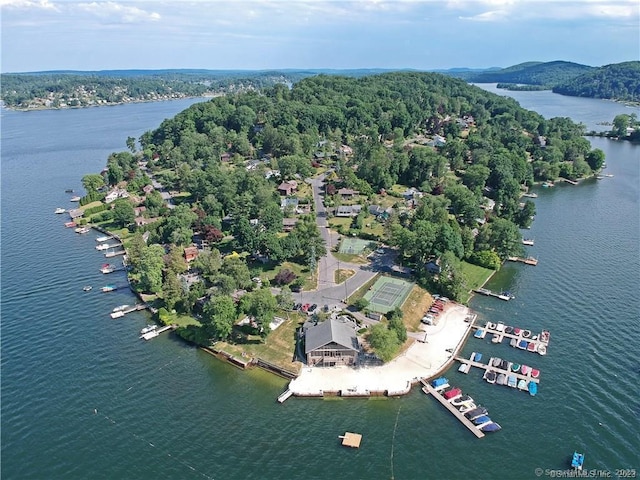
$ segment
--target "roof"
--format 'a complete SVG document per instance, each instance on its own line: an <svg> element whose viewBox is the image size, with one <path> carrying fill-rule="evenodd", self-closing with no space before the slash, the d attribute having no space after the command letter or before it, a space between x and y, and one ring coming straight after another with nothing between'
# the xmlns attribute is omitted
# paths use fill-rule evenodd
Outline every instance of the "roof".
<svg viewBox="0 0 640 480"><path fill-rule="evenodd" d="M359 346L356 334L353 328L343 321L335 319L330 319L308 328L306 332L306 342L305 353L309 353L332 342L358 352Z"/></svg>

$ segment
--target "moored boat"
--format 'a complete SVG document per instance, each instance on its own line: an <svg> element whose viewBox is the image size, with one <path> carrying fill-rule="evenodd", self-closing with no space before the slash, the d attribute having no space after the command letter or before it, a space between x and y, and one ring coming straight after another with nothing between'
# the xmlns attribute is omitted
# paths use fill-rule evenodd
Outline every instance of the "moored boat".
<svg viewBox="0 0 640 480"><path fill-rule="evenodd" d="M466 374L469 372L470 368L470 364L464 363L463 363L459 366L458 371L459 372Z"/></svg>
<svg viewBox="0 0 640 480"><path fill-rule="evenodd" d="M75 196L71 197L70 201L73 202L78 202L82 199L81 198L80 196Z"/></svg>
<svg viewBox="0 0 640 480"><path fill-rule="evenodd" d="M484 329L478 328L474 334L475 339L476 338L482 339L485 337L486 333L486 332Z"/></svg>
<svg viewBox="0 0 640 480"><path fill-rule="evenodd" d="M543 330L540 335L539 338L540 341L544 343L548 343L550 339L550 332L546 330Z"/></svg>
<svg viewBox="0 0 640 480"><path fill-rule="evenodd" d="M458 397L451 399L451 404L457 407L467 403L473 402L473 398L467 395L462 395Z"/></svg>
<svg viewBox="0 0 640 480"><path fill-rule="evenodd" d="M518 383L517 388L520 390L528 390L527 381L523 379L522 379L518 381Z"/></svg>
<svg viewBox="0 0 640 480"><path fill-rule="evenodd" d="M501 427L498 423L492 421L492 422L486 424L481 426L480 429L483 432L493 432L498 431L502 428Z"/></svg>
<svg viewBox="0 0 640 480"><path fill-rule="evenodd" d="M522 331L523 330L518 327L514 327L513 330L513 334L516 335L520 335L520 334Z"/></svg>
<svg viewBox="0 0 640 480"><path fill-rule="evenodd" d="M100 270L103 274L108 274L114 272L116 269L116 265L106 264L102 266Z"/></svg>
<svg viewBox="0 0 640 480"><path fill-rule="evenodd" d="M67 211L63 208L59 207L55 209L54 213L57 214L62 214L66 212Z"/></svg>
<svg viewBox="0 0 640 480"><path fill-rule="evenodd" d="M512 334L513 332L513 327L511 326L506 326L505 329L505 333L508 334Z"/></svg>
<svg viewBox="0 0 640 480"><path fill-rule="evenodd" d="M474 361L479 362L480 362L482 358L482 354L480 352L476 352L474 357Z"/></svg>
<svg viewBox="0 0 640 480"><path fill-rule="evenodd" d="M540 371L532 368L531 371L531 377L534 378L538 378L540 374Z"/></svg>
<svg viewBox="0 0 640 480"><path fill-rule="evenodd" d="M518 343L517 339L516 338L512 338L510 341L510 346L516 348Z"/></svg>
<svg viewBox="0 0 640 480"><path fill-rule="evenodd" d="M92 290L92 286L88 285L83 287L83 291L87 292Z"/></svg>
<svg viewBox="0 0 640 480"><path fill-rule="evenodd" d="M116 312L125 310L130 307L130 305L124 304L119 306L118 306L113 309L113 312Z"/></svg>
<svg viewBox="0 0 640 480"><path fill-rule="evenodd" d="M472 409L467 412L463 413L467 419L472 420L482 415L486 415L488 413L486 408L482 407L477 407L473 409Z"/></svg>
<svg viewBox="0 0 640 480"><path fill-rule="evenodd" d="M526 375L531 371L531 367L530 367L526 365L522 365L521 368L521 373L524 375Z"/></svg>
<svg viewBox="0 0 640 480"><path fill-rule="evenodd" d="M502 361L503 360L498 357L496 357L492 359L491 365L495 367L500 367Z"/></svg>
<svg viewBox="0 0 640 480"><path fill-rule="evenodd" d="M486 415L482 415L472 420L472 422L476 425L480 425L484 423L490 422L492 420Z"/></svg>
<svg viewBox="0 0 640 480"><path fill-rule="evenodd" d="M142 328L140 332L143 335L147 333L151 332L157 329L157 325L153 324L148 324L147 326Z"/></svg>
<svg viewBox="0 0 640 480"><path fill-rule="evenodd" d="M462 392L463 391L459 388L455 387L443 393L444 398L448 400L461 396Z"/></svg>
<svg viewBox="0 0 640 480"><path fill-rule="evenodd" d="M117 290L117 286L115 285L107 285L101 288L102 292L109 292Z"/></svg>
<svg viewBox="0 0 640 480"><path fill-rule="evenodd" d="M90 228L85 226L86 227L79 227L75 229L75 232L79 234L85 234L90 232Z"/></svg>
<svg viewBox="0 0 640 480"><path fill-rule="evenodd" d="M537 350L537 343L535 342L529 342L528 347L527 345L527 350L530 352L536 352Z"/></svg>
<svg viewBox="0 0 640 480"><path fill-rule="evenodd" d="M496 328L496 324L491 322L487 322L486 327L487 329L492 330L490 329L494 329Z"/></svg>
<svg viewBox="0 0 640 480"><path fill-rule="evenodd" d="M546 345L542 344L538 345L537 353L538 353L541 355L546 355L547 351L547 349Z"/></svg>
<svg viewBox="0 0 640 480"><path fill-rule="evenodd" d="M448 381L449 380L444 377L439 377L431 382L432 387L437 390L446 388L449 386Z"/></svg>
<svg viewBox="0 0 640 480"><path fill-rule="evenodd" d="M485 376L484 376L486 381L491 384L495 384L496 380L496 372L492 370L487 370Z"/></svg>
<svg viewBox="0 0 640 480"><path fill-rule="evenodd" d="M512 388L516 388L517 386L517 379L515 375L508 375L507 380L507 385Z"/></svg>
<svg viewBox="0 0 640 480"><path fill-rule="evenodd" d="M505 328L505 324L501 322L498 322L495 328L498 332L503 332Z"/></svg>
<svg viewBox="0 0 640 480"><path fill-rule="evenodd" d="M507 381L506 375L504 373L500 373L497 377L496 382L499 385L506 385Z"/></svg>
<svg viewBox="0 0 640 480"><path fill-rule="evenodd" d="M536 382L531 381L528 385L528 390L531 396L535 396L537 393L537 386Z"/></svg>
<svg viewBox="0 0 640 480"><path fill-rule="evenodd" d="M473 409L478 408L475 404L474 402L466 402L459 406L458 408L460 412L460 413L465 414L468 412L472 411Z"/></svg>
<svg viewBox="0 0 640 480"><path fill-rule="evenodd" d="M503 336L499 334L494 334L491 341L492 343L496 344L501 342L503 338Z"/></svg>
<svg viewBox="0 0 640 480"><path fill-rule="evenodd" d="M109 245L105 243L101 244L100 244L95 247L98 250L107 250L109 247Z"/></svg>
<svg viewBox="0 0 640 480"><path fill-rule="evenodd" d="M109 236L100 236L95 239L96 242L101 243L105 242L111 239L111 237Z"/></svg>
<svg viewBox="0 0 640 480"><path fill-rule="evenodd" d="M529 342L528 342L525 340L520 340L518 343L517 348L524 350L526 350L528 347Z"/></svg>
<svg viewBox="0 0 640 480"><path fill-rule="evenodd" d="M583 470L584 454L574 451L571 462L571 467L577 470Z"/></svg>
<svg viewBox="0 0 640 480"><path fill-rule="evenodd" d="M117 311L110 313L111 318L115 319L118 318L122 317L126 314L122 311Z"/></svg>
<svg viewBox="0 0 640 480"><path fill-rule="evenodd" d="M529 330L523 330L522 332L522 336L523 338L527 338L531 337L531 333L533 333Z"/></svg>
<svg viewBox="0 0 640 480"><path fill-rule="evenodd" d="M520 364L516 363L512 363L511 368L512 371L516 373L519 371L521 367Z"/></svg>
<svg viewBox="0 0 640 480"><path fill-rule="evenodd" d="M68 221L70 222L65 222L64 225L67 228L73 228L77 226L76 222L72 221Z"/></svg>

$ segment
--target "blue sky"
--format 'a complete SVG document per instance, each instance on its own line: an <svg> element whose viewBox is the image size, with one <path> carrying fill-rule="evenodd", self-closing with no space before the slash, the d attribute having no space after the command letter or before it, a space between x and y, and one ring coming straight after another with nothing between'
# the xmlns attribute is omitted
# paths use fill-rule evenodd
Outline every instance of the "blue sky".
<svg viewBox="0 0 640 480"><path fill-rule="evenodd" d="M145 0L138 1L0 0L2 39L0 68L3 73L63 69L86 70L183 68L228 69L326 68L410 68L428 70L458 67L504 67L531 60L543 61L564 60L596 66L640 59L640 2L636 0L306 0L208 0L177 1Z"/></svg>

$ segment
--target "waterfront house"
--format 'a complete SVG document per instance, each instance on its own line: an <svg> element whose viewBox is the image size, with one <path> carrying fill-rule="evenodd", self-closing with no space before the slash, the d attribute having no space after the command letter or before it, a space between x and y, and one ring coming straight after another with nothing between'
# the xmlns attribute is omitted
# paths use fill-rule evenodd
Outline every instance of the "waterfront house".
<svg viewBox="0 0 640 480"><path fill-rule="evenodd" d="M308 321L303 327L305 339L305 351L308 366L335 366L344 365L351 366L356 364L359 350L359 343L354 328L350 324L345 321L334 319L329 319L315 325Z"/></svg>
<svg viewBox="0 0 640 480"><path fill-rule="evenodd" d="M194 260L198 255L198 250L196 246L192 246L188 247L185 247L184 252L184 257L186 262L188 263Z"/></svg>
<svg viewBox="0 0 640 480"><path fill-rule="evenodd" d="M335 216L339 217L354 217L358 215L362 209L362 205L347 205L345 206L341 206L337 207Z"/></svg>

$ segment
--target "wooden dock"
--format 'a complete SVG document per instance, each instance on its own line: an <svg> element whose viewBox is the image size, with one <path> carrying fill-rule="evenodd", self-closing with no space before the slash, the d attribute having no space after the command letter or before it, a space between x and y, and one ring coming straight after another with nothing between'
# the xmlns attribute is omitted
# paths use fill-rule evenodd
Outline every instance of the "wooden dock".
<svg viewBox="0 0 640 480"><path fill-rule="evenodd" d="M424 386L422 389L424 393L429 394L438 401L448 410L465 426L478 438L484 437L485 435L480 429L469 420L449 402L432 387L427 381L423 379L422 382Z"/></svg>
<svg viewBox="0 0 640 480"><path fill-rule="evenodd" d="M479 288L474 290L474 292L487 296L488 296L500 299L506 301L508 301L515 297L511 295L506 294L502 293L497 293L487 289L483 288Z"/></svg>
<svg viewBox="0 0 640 480"><path fill-rule="evenodd" d="M511 257L507 257L507 260L513 262L518 262L523 263L529 265L535 266L538 264L538 260L536 258L530 257L525 258L521 257L509 256Z"/></svg>
<svg viewBox="0 0 640 480"><path fill-rule="evenodd" d="M126 254L126 251L124 250L118 250L120 251L108 252L104 254L105 258L111 258L117 256Z"/></svg>
<svg viewBox="0 0 640 480"><path fill-rule="evenodd" d="M531 377L531 371L526 375L508 370L501 369L501 368L492 366L491 364L494 357L489 360L489 364L485 364L460 357L455 357L454 359L460 362L479 368L486 370L491 370L496 372L497 374L502 373L506 375L514 375L519 380L531 381L535 383L539 383L541 379Z"/></svg>
<svg viewBox="0 0 640 480"><path fill-rule="evenodd" d="M547 347L549 342L540 340L540 335L535 339L528 337L523 336L522 334L525 329L524 329L517 335L505 332L503 327L502 331L495 328L491 328L487 325L483 326L472 325L471 329L472 328L485 330L486 334L490 334L499 335L501 338L499 344L503 338L516 339L518 343L523 340L528 342L536 344L536 351L530 353L538 353L537 350L540 345ZM524 351L526 349L520 349ZM513 348L518 348L517 346Z"/></svg>
<svg viewBox="0 0 640 480"><path fill-rule="evenodd" d="M362 435L360 434L350 432L346 432L345 435L337 437L342 440L342 445L347 446L353 448L359 448L362 440Z"/></svg>
<svg viewBox="0 0 640 480"><path fill-rule="evenodd" d="M144 310L144 309L148 308L148 304L137 304L134 306L126 309L113 312L109 315L114 319L122 317L129 313L136 311Z"/></svg>
<svg viewBox="0 0 640 480"><path fill-rule="evenodd" d="M277 399L278 402L280 403L284 403L284 401L285 401L293 395L293 392L292 392L288 389L280 395Z"/></svg>
<svg viewBox="0 0 640 480"><path fill-rule="evenodd" d="M161 333L165 332L169 330L175 330L177 327L177 325L169 325L156 329L152 331L141 335L140 338L146 340L150 340L156 337Z"/></svg>

